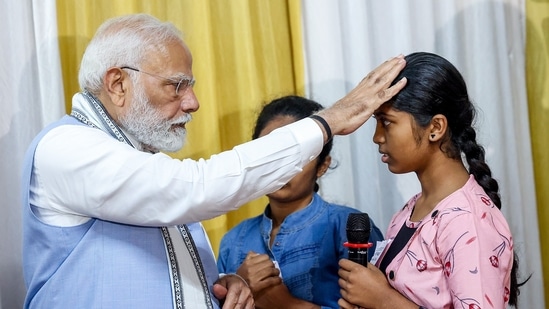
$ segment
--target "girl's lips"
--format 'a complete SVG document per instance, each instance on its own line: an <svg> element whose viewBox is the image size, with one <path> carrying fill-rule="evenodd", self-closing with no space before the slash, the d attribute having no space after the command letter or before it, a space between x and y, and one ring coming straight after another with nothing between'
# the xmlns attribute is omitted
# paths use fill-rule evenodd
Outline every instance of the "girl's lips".
<svg viewBox="0 0 549 309"><path fill-rule="evenodd" d="M381 159L381 160L383 163L387 163L387 162L389 158L390 157L386 154L382 154Z"/></svg>

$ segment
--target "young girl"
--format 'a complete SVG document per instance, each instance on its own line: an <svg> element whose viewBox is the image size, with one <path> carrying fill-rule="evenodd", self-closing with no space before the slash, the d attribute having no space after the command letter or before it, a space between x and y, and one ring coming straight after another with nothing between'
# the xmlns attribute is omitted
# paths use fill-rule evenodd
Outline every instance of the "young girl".
<svg viewBox="0 0 549 309"><path fill-rule="evenodd" d="M331 162L330 152L333 141L329 141L324 147L319 156L304 167L302 172L297 175L279 190L267 195L269 202L263 215L243 221L224 236L221 242L218 263L218 268L221 273L237 273L248 282L253 292L256 308L338 308L337 302L340 296L338 282L338 260L347 255L347 250L342 246L346 239L346 225L348 214L360 212L350 207L325 202L316 192L318 188L317 181L328 169ZM297 96L287 96L275 100L264 106L257 120L253 135L253 139L263 136L275 129L309 116L323 108L319 103ZM372 230L370 236L370 242L384 239L381 232L371 221ZM278 264L280 271L276 270L274 262Z"/></svg>
<svg viewBox="0 0 549 309"><path fill-rule="evenodd" d="M339 280L342 296L339 303L342 308L483 308L505 308L506 304L517 305L518 288L514 264L513 239L507 223L502 213L498 185L485 161L484 150L476 141L476 133L472 126L475 110L468 96L464 80L455 67L442 57L428 53L414 53L405 57L407 64L397 80L404 76L409 80L406 87L398 94L379 108L374 114L377 124L373 140L378 145L382 160L394 174L415 172L421 184L421 192L416 195L392 218L386 235L387 239L377 250L384 249L375 266L369 264L367 269L346 259L340 262ZM467 164L462 163L462 155Z"/></svg>

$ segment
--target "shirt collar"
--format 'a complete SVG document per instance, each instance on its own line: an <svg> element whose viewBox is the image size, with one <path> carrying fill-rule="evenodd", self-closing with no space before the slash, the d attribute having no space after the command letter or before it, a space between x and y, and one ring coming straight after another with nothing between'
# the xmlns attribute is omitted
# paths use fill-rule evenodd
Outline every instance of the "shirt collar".
<svg viewBox="0 0 549 309"><path fill-rule="evenodd" d="M101 116L97 113L94 107L88 100L84 94L80 92L75 94L72 99L72 106L73 110L77 110L85 115L90 122L96 127L105 132L109 134L110 130L103 120ZM118 130L122 131L125 136L136 149L140 151L144 150L141 143L132 135L120 127L119 125L115 124ZM94 99L102 105L102 108L106 111L103 105L98 99L94 97Z"/></svg>
<svg viewBox="0 0 549 309"><path fill-rule="evenodd" d="M322 208L328 205L317 193L314 193L312 201L306 207L292 213L285 218L280 228L280 232L291 232L295 230L298 230L310 225L310 222L315 220L319 216L323 214ZM271 226L271 220L269 216L271 210L268 204L263 214L263 226Z"/></svg>

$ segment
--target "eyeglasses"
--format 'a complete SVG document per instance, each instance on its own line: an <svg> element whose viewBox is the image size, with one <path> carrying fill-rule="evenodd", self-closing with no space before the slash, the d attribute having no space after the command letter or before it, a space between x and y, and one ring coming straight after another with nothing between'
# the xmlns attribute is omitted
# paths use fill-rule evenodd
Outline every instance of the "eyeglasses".
<svg viewBox="0 0 549 309"><path fill-rule="evenodd" d="M183 92L189 88L193 87L195 83L196 82L194 78L191 78L186 76L182 76L180 80L178 80L174 78L168 78L154 74L143 71L136 68L125 66L119 68L123 69L127 69L138 72L163 80L167 82L167 84L173 85L175 88L175 96L179 96L179 92L181 91Z"/></svg>

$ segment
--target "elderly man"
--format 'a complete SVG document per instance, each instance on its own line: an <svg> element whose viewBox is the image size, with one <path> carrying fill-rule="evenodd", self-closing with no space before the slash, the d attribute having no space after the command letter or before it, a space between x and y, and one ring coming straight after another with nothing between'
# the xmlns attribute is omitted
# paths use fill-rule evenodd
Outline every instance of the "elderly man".
<svg viewBox="0 0 549 309"><path fill-rule="evenodd" d="M395 57L383 63L346 96L327 109L314 116L286 126L262 138L243 144L205 160L175 160L159 151L178 151L183 145L186 132L185 125L199 106L193 87L192 57L178 30L148 15L138 14L110 19L101 26L87 48L80 67L79 80L82 91L73 97L73 112L43 130L30 145L23 176L24 274L28 289L25 308L193 308L253 308L254 304L249 288L239 276L228 274L220 277L207 237L199 222L233 210L245 203L280 188L318 155L324 144L334 134L349 134L363 124L378 106L396 94L405 85L405 79L390 88L390 83L404 66L402 57Z"/></svg>

